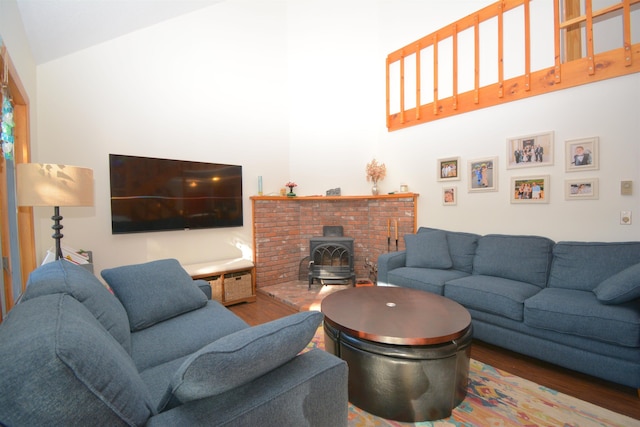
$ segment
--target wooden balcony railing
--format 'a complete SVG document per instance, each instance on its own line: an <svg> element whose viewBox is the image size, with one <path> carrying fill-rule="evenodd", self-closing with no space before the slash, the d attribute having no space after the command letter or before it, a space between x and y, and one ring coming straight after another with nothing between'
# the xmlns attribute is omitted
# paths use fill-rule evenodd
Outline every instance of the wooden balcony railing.
<svg viewBox="0 0 640 427"><path fill-rule="evenodd" d="M640 0L552 0L504 0L499 1L430 34L392 53L387 56L386 109L388 131L392 131L471 111L554 91L625 75L640 71L640 40L633 40L633 35L640 39ZM594 5L607 5L594 10ZM548 34L548 28L552 28L553 34ZM635 34L631 29L635 22Z"/></svg>

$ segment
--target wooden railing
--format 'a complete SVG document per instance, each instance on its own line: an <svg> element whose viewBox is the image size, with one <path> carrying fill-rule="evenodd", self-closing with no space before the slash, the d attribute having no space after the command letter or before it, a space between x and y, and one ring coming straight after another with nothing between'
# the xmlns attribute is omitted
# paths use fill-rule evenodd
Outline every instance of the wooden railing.
<svg viewBox="0 0 640 427"><path fill-rule="evenodd" d="M553 0L553 12L545 14L537 8L535 14L531 12L533 0L504 0L499 1L424 37L392 53L387 56L386 103L387 128L392 131L475 110L575 86L640 72L640 44L632 41L632 16L637 21L640 14L640 0L624 0L593 11L594 0ZM517 74L505 77L505 60L518 70ZM497 33L496 46L486 36L481 39L482 31ZM553 37L539 32L541 28L553 28ZM532 63L534 58L543 65L533 71ZM545 45L543 41L532 50L532 41L551 40ZM470 90L461 91L465 76ZM532 28L536 29L536 38L532 39ZM523 43L514 48L514 40ZM505 50L505 42L509 43L509 50ZM488 67L492 60L495 54L495 62Z"/></svg>

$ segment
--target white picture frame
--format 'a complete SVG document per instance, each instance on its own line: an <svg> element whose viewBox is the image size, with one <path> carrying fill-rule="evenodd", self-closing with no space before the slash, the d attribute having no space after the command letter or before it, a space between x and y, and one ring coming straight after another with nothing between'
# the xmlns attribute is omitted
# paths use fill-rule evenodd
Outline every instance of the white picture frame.
<svg viewBox="0 0 640 427"><path fill-rule="evenodd" d="M442 202L444 206L453 206L457 205L458 193L457 186L447 186L442 188Z"/></svg>
<svg viewBox="0 0 640 427"><path fill-rule="evenodd" d="M498 191L498 160L497 155L493 157L480 158L468 161L467 169L468 181L468 192L481 192Z"/></svg>
<svg viewBox="0 0 640 427"><path fill-rule="evenodd" d="M599 178L585 178L581 179L565 180L565 200L597 200L599 197Z"/></svg>
<svg viewBox="0 0 640 427"><path fill-rule="evenodd" d="M460 157L451 157L447 158L437 159L437 181L449 181L460 180L460 177L462 170L460 162Z"/></svg>
<svg viewBox="0 0 640 427"><path fill-rule="evenodd" d="M544 132L543 133L520 136L507 139L507 151L506 155L507 163L506 168L511 169L546 166L550 166L554 164L554 131Z"/></svg>
<svg viewBox="0 0 640 427"><path fill-rule="evenodd" d="M533 175L535 176L513 177L511 179L511 184L509 192L510 202L514 204L540 204L549 203L550 195L550 175Z"/></svg>
<svg viewBox="0 0 640 427"><path fill-rule="evenodd" d="M588 138L575 139L565 141L565 164L566 172L586 171L599 169L599 137L590 137Z"/></svg>

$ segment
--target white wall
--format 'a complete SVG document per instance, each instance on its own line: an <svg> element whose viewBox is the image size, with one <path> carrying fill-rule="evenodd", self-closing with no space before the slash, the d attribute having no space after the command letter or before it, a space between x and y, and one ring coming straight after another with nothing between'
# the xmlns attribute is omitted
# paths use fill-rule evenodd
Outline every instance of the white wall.
<svg viewBox="0 0 640 427"><path fill-rule="evenodd" d="M62 208L64 235L63 243L73 247L93 250L97 270L112 266L173 256L186 264L229 257L251 256L252 237L250 196L257 192L257 176L265 175L265 191L277 191L276 184L287 180L289 163L286 70L286 32L284 4L252 2L250 9L241 2L231 1L140 31L40 66L38 70L40 127L39 160L85 166L95 170L95 208ZM119 235L111 235L108 153L128 154L243 165L244 227L240 228ZM49 234L50 220L43 214L40 231L44 251L50 243Z"/></svg>
<svg viewBox="0 0 640 427"><path fill-rule="evenodd" d="M289 59L294 68L291 93L299 94L292 102L292 176L301 184L302 194L316 194L339 185L345 194L365 194L372 185L365 180L365 165L373 156L387 165L388 175L381 185L383 191L397 191L402 182L419 194L418 225L484 233L541 234L556 240L627 240L640 238L638 224L620 226L620 210L632 210L637 215L640 207L639 196L640 74L633 75L561 91L388 133L384 127L385 99L384 72L386 55L492 2L453 1L417 2L409 1L377 2L369 14L363 12L369 2L349 1L352 7L340 6L340 12L300 7L294 17L290 16L296 27L306 29L295 34L296 46L315 46L314 41L322 31L331 28L331 34L323 38L322 48L312 52L298 52ZM471 159L499 156L498 192L468 193L466 171L460 181L437 182L436 159L460 155L463 166ZM506 170L506 139L514 137L553 131L555 136L554 166ZM600 168L596 171L566 173L564 161L565 140L593 136L600 138ZM511 177L550 174L550 204L510 204L508 189ZM600 186L600 200L564 200L564 180L598 177ZM459 198L456 206L442 206L442 186L457 185ZM636 188L633 196L620 196L620 180L633 180ZM328 152L313 153L311 141L325 142ZM322 84L321 88L309 87L309 83ZM309 90L315 96L304 97ZM333 75L336 68L343 73ZM342 149L347 157L339 157ZM349 19L353 25L342 24Z"/></svg>
<svg viewBox="0 0 640 427"><path fill-rule="evenodd" d="M640 239L637 225L619 226L619 210L626 209L640 215L638 168L640 124L640 74L629 76L520 101L390 133L385 128L385 58L388 53L486 5L492 1L434 1L298 0L284 1L231 0L103 44L38 67L38 160L93 167L96 181L96 207L63 209L64 241L69 246L94 250L97 269L172 256L187 264L243 254L252 244L250 195L257 194L257 175L263 175L265 194L274 193L289 179L297 181L299 195L323 194L328 188L341 187L343 194L368 194L372 185L365 180L365 164L374 157L387 164L388 176L381 184L383 191L395 191L402 182L419 194L418 224L482 233L541 234L555 239L596 240ZM109 152L240 164L244 166L245 228L111 236L107 156ZM465 174L457 184L460 197L456 206L441 206L442 183L436 181L436 158L461 156L463 164L476 157L499 156L499 192L467 194ZM546 167L506 171L506 138L547 131L555 132L555 165ZM506 189L511 176L522 176L548 173L551 177L550 203L541 205L511 205ZM591 136L600 137L600 170L590 172L564 173L564 140ZM564 201L564 179L595 177L600 179L600 200ZM51 244L50 213L41 212L38 231L40 254ZM631 179L637 187L633 196L619 195L619 181Z"/></svg>

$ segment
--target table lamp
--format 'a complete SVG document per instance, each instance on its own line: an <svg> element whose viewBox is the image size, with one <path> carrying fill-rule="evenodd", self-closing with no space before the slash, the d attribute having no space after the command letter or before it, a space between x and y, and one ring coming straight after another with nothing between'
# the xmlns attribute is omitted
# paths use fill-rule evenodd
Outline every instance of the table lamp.
<svg viewBox="0 0 640 427"><path fill-rule="evenodd" d="M63 236L60 231L63 227L60 222L63 218L60 214L60 206L94 206L94 194L93 173L92 169L74 166L39 163L22 163L16 165L17 197L19 206L54 206L54 214L51 218L54 222L52 228L55 232L52 236L55 240L56 253L55 260L62 259L62 253L60 241Z"/></svg>

